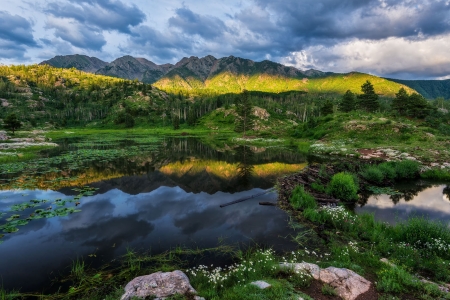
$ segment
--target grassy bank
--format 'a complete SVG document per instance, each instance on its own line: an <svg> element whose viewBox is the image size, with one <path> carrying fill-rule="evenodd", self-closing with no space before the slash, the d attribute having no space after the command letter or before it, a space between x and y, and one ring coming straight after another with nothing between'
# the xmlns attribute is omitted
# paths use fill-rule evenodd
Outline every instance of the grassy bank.
<svg viewBox="0 0 450 300"><path fill-rule="evenodd" d="M309 224L324 240L322 247L314 251L321 254L313 257L310 250L305 249L300 257L308 262L317 262L322 267L332 266L349 268L375 283L377 290L384 299L450 299L450 295L440 290L438 284L445 288L450 279L450 230L446 224L421 217L413 217L405 221L392 225L375 220L372 214L355 215L350 207L358 200L357 192L367 191L374 187L389 191L392 183L399 180L418 178L421 165L413 161L374 164L347 165L342 164L328 168L320 168L324 171L315 178L312 185L297 185L285 200L285 209L291 212L300 223ZM320 205L312 194L321 192L343 200L338 206ZM424 171L421 176L427 178L446 178L449 173L441 170ZM384 258L385 262L380 261Z"/></svg>

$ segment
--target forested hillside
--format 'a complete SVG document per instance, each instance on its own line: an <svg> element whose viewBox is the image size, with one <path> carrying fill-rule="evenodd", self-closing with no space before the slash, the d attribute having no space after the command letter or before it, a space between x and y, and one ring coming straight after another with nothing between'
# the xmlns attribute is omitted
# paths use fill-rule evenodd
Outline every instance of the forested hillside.
<svg viewBox="0 0 450 300"><path fill-rule="evenodd" d="M415 90L426 98L429 99L435 99L439 97L442 97L446 99L450 99L450 79L446 80L407 80L391 79L387 79L395 82L402 84L411 88Z"/></svg>

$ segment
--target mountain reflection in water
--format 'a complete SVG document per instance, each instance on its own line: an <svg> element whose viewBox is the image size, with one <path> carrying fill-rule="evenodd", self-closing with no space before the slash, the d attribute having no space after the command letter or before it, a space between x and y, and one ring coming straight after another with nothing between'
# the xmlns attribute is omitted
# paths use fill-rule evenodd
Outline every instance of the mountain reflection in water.
<svg viewBox="0 0 450 300"><path fill-rule="evenodd" d="M149 250L153 253L159 253L180 245L195 248L216 247L223 238L227 244L235 245L242 243L249 245L258 244L289 252L295 245L286 236L294 233L288 224L288 215L278 208L258 205L259 201L276 201L276 192L224 208L218 205L253 195L273 186L278 176L298 171L304 167L302 157L294 152L284 154L271 149L272 156L262 153L254 155L250 149L243 148L233 154L213 153L209 148L206 156L185 155L175 152L173 157L160 158L151 157L151 165L136 158L117 167L112 172L119 175L124 168L128 175L111 177L109 168L102 169L100 164L95 166L96 181L88 184L98 189L94 195L83 197L78 206L81 212L62 217L33 220L15 233L5 235L0 246L0 274L4 288L25 291L41 290L48 284L48 280L68 271L67 267L75 260L82 257L94 266L106 263L124 254L127 248L138 250ZM33 199L47 199L51 204L57 199L69 199L78 193L72 190L73 184L69 182L54 190L6 190L0 192L0 212L7 212L13 204L28 202ZM25 216L35 209L18 213ZM243 150L247 160L239 158ZM101 181L102 172L108 175ZM135 168L136 164L146 168Z"/></svg>

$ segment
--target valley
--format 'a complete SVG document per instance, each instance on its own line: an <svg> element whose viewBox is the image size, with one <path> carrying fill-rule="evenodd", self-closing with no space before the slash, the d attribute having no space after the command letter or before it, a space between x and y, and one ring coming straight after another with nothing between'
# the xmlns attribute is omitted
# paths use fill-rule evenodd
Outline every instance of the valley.
<svg viewBox="0 0 450 300"><path fill-rule="evenodd" d="M210 299L240 299L241 295L254 294L254 299L285 299L338 297L334 288L327 287L304 272L300 274L278 268L278 262L297 263L304 261L326 267L349 268L373 283L369 294L383 299L417 297L448 297L442 285L450 278L449 258L445 249L450 245L449 221L450 151L450 102L445 90L447 82L421 84L388 79L357 72L340 74L309 69L304 71L269 61L258 62L233 56L217 59L212 56L184 58L177 63L158 65L145 59L126 56L108 63L94 57L71 55L56 57L36 65L0 66L0 120L5 130L0 132L0 257L7 258L1 269L3 280L0 295L11 298L74 299L119 299L127 282L137 276L159 271L185 270L200 296ZM262 279L274 286L266 292L242 283ZM347 194L335 194L334 181L338 182ZM219 206L238 199L247 200L223 208ZM333 199L326 206L320 199ZM225 265L238 271L224 271ZM222 285L211 282L214 276ZM389 265L379 261L387 258Z"/></svg>

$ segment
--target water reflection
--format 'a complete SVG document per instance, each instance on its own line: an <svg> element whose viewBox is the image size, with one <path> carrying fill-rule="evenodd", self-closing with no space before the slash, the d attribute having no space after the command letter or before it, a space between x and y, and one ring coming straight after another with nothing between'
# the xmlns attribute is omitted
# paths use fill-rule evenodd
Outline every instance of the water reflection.
<svg viewBox="0 0 450 300"><path fill-rule="evenodd" d="M392 224L402 221L414 216L424 216L430 219L442 221L450 225L450 203L449 186L443 185L433 185L428 183L420 182L414 185L399 186L401 194L392 196L386 195L370 196L362 206L356 208L355 211L359 213L373 213L376 219L382 221ZM403 189L407 187L411 188L407 192Z"/></svg>
<svg viewBox="0 0 450 300"><path fill-rule="evenodd" d="M98 265L108 262L125 253L127 247L139 250L150 249L154 253L165 251L178 245L203 248L217 246L219 239L231 244L241 243L266 245L279 250L289 251L294 245L284 237L294 232L288 227L287 214L277 208L257 205L259 201L274 201L278 195L273 193L220 209L221 204L252 195L272 186L278 176L301 170L305 166L303 157L295 152L278 149L263 149L256 153L249 147L242 146L227 152L220 152L191 139L167 139L158 151L145 155L105 162L93 162L84 169L76 170L77 177L67 181L60 180L62 173L41 175L34 181L40 189L0 191L0 212L13 213L8 210L14 204L45 199L52 203L57 199L68 200L79 193L71 189L82 183L98 188L95 194L81 199L80 212L66 217L33 220L14 234L6 234L0 247L0 276L6 289L20 289L24 291L42 290L50 278L68 271L67 266L78 257L83 257L89 264ZM17 214L24 219L37 208L31 208ZM74 171L65 169L60 172L69 172L72 176ZM0 220L0 225L4 223L5 217Z"/></svg>

